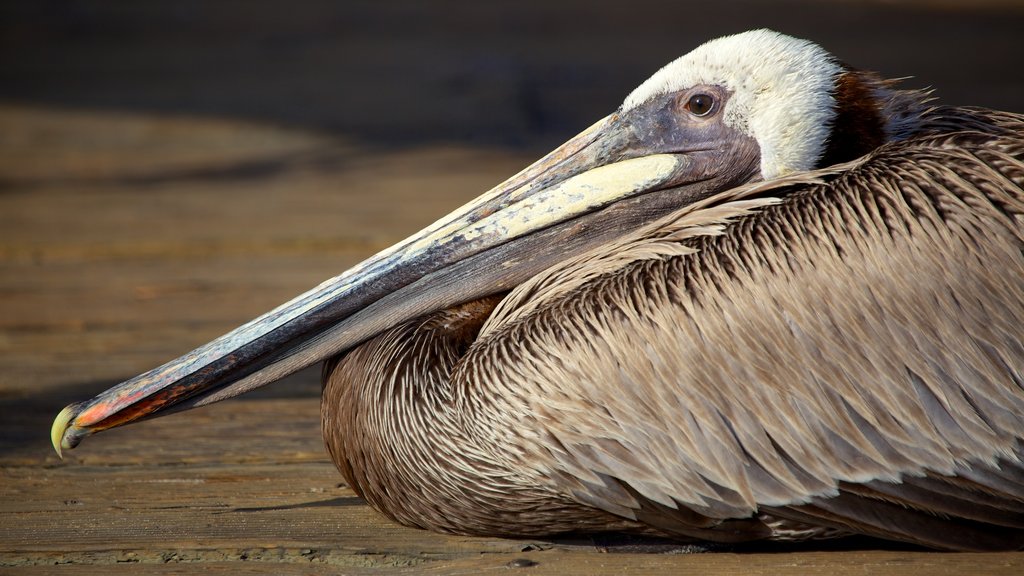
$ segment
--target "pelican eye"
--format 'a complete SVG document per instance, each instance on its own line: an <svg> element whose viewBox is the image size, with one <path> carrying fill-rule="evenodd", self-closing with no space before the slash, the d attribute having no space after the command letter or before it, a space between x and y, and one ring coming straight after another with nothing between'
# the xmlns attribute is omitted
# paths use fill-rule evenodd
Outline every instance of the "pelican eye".
<svg viewBox="0 0 1024 576"><path fill-rule="evenodd" d="M713 97L711 95L700 93L690 97L685 106L685 109L695 116L702 117L708 115L714 107L715 102Z"/></svg>

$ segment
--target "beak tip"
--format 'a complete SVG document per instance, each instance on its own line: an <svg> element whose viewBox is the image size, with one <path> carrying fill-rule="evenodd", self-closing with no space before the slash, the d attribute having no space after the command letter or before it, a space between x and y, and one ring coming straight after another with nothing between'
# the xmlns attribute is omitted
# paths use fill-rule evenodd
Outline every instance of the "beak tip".
<svg viewBox="0 0 1024 576"><path fill-rule="evenodd" d="M51 427L51 442L58 456L63 459L62 451L66 448L69 449L73 448L78 442L73 439L74 434L70 435L67 433L71 423L77 415L76 405L72 404L65 407L56 417Z"/></svg>

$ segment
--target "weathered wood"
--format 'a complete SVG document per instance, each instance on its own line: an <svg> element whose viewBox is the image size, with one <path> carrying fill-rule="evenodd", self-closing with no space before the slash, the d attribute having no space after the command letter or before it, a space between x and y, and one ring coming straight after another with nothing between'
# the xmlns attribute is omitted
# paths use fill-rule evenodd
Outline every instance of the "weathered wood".
<svg viewBox="0 0 1024 576"><path fill-rule="evenodd" d="M773 554L607 554L588 541L555 543L447 536L398 526L373 512L344 486L324 453L319 432L319 372L309 369L255 396L105 432L58 460L47 439L50 421L60 408L200 344L326 278L491 185L527 162L527 157L450 148L370 153L352 144L322 136L238 123L6 107L0 107L0 169L5 187L0 197L0 504L0 566L26 574L49 574L58 567L80 573L194 573L197 569L224 574L371 574L386 568L405 574L618 574L630 571L687 574L1019 574L1024 572L1024 554L940 554L917 551L790 552ZM258 165L278 166L272 174L250 172Z"/></svg>
<svg viewBox="0 0 1024 576"><path fill-rule="evenodd" d="M572 576L638 574L669 574L682 576L753 575L833 576L847 574L871 574L958 576L968 575L1019 576L1024 567L1020 561L1008 560L999 554L961 554L952 556L922 553L870 552L854 553L814 552L787 554L719 554L697 555L605 554L588 551L545 550L511 554L481 554L454 559L430 559L410 564L400 558L374 555L326 556L318 550L247 549L221 559L219 553L209 554L208 559L198 560L171 554L165 563L147 564L130 553L117 557L116 563L110 561L88 565L69 564L60 566L79 574L138 574L142 572L158 575L207 573L218 574L338 574L358 576L382 573L408 575L436 575L520 574L532 576ZM19 566L17 574L42 574L63 573L52 565ZM246 553L246 560L236 560L238 553Z"/></svg>
<svg viewBox="0 0 1024 576"><path fill-rule="evenodd" d="M911 551L802 552L773 554L607 554L590 545L445 536L401 527L382 519L338 482L338 475L320 452L310 429L301 414L315 408L313 399L245 400L181 415L139 424L132 433L110 432L101 453L56 465L6 467L3 471L5 521L0 529L0 565L47 567L63 564L95 568L97 574L131 565L135 571L144 565L152 573L190 573L199 564L205 570L244 573L328 573L365 574L384 567L411 574L473 574L522 569L531 574L619 574L629 570L694 574L776 573L816 575L857 574L1019 574L1024 568L1024 554L945 554ZM291 431L269 437L267 454L252 454L250 439L243 433L276 429L284 420ZM179 442L163 450L172 432ZM225 450L218 463L217 445Z"/></svg>

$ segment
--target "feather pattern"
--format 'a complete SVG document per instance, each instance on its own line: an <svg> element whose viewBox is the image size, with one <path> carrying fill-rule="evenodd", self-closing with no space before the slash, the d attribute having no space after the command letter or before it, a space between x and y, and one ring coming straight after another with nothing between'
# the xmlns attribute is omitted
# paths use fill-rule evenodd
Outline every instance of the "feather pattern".
<svg viewBox="0 0 1024 576"><path fill-rule="evenodd" d="M714 196L538 275L505 297L443 312L394 328L346 356L327 372L324 409L328 446L348 479L378 507L406 523L451 531L528 535L578 531L629 530L728 542L764 538L823 537L859 533L948 549L1020 548L1024 542L1024 346L1024 139L1024 118L1004 113L939 108L930 111L920 136L888 144L859 161L739 188ZM386 463L358 461L375 452L392 452L388 465L417 471L415 477L361 475ZM380 430L375 449L337 430ZM425 500L461 503L456 510L422 507ZM424 346L447 347L445 354L425 354ZM355 423L375 412L376 422ZM968 129L945 131L952 122Z"/></svg>
<svg viewBox="0 0 1024 576"><path fill-rule="evenodd" d="M508 425L536 430L557 448L529 440L530 459L572 478L612 477L646 500L722 520L751 517L766 508L783 517L787 508L827 510L830 526L942 546L954 543L915 536L925 519L956 513L950 506L934 506L909 479L925 476L960 477L963 469L973 470L971 491L993 491L1020 506L1024 492L1007 485L1022 475L1020 446L1024 425L1024 355L1020 342L1024 320L1024 179L1024 145L1019 137L963 132L923 137L886 146L862 161L820 173L821 182L795 186L785 180L729 193L641 232L655 245L673 237L695 252L656 259L638 258L565 294L546 295L526 284L503 303L529 311L519 315L495 315L459 366L470 388L492 386L490 397L525 401L498 408L518 418ZM711 234L698 220L752 191L783 197ZM872 523L851 513L866 500L894 500L917 515ZM504 376L499 358L512 356L530 372ZM976 544L983 548L1007 539L1020 545L1022 532L1006 531ZM584 481L573 493L585 503L602 508L604 499L589 492ZM554 334L540 346L520 346L535 333ZM548 395L540 380L560 383L557 396ZM849 488L868 484L886 486L863 494ZM1017 526L1023 519L1017 514L996 524ZM893 489L905 482L916 501ZM632 238L633 253L643 254L642 239Z"/></svg>

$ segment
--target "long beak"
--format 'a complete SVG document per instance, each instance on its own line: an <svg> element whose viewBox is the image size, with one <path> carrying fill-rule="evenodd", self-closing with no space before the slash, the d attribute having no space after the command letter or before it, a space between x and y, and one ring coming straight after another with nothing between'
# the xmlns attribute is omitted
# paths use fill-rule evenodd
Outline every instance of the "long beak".
<svg viewBox="0 0 1024 576"><path fill-rule="evenodd" d="M682 194L678 185L706 181L700 158L685 153L644 155L629 123L614 115L606 117L523 171L425 229L292 300L181 357L120 384L86 401L67 406L54 421L50 435L57 453L74 447L87 435L147 417L215 402L267 384L323 359L342 352L397 323L436 309L507 290L566 256L577 253L686 202L679 194L707 195L707 190Z"/></svg>

